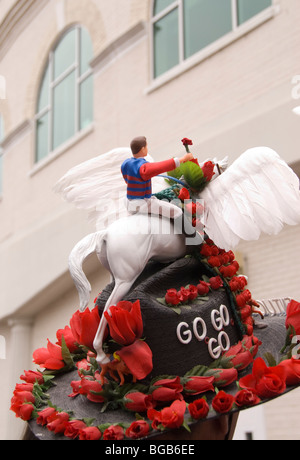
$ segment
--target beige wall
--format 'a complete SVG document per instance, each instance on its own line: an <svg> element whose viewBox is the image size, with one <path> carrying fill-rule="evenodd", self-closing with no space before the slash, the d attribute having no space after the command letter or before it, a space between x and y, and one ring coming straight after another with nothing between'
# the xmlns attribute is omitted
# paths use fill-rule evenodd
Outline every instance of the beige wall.
<svg viewBox="0 0 300 460"><path fill-rule="evenodd" d="M151 153L157 159L183 153L180 138L189 137L194 140L193 152L202 160L208 157L229 155L230 162L250 146L267 145L275 149L289 163L300 160L299 118L292 114L292 108L299 103L292 99L292 77L300 73L300 12L298 0L275 0L272 17L233 41L208 55L201 54L159 81L152 82L150 75L150 58L149 20L151 2L146 0L21 0L17 2L0 0L1 13L14 4L17 13L6 16L0 27L0 73L6 77L8 98L0 101L0 110L5 122L3 197L0 201L0 270L4 288L0 288L0 335L6 336L10 351L12 331L7 325L8 315L18 320L31 319L22 333L29 335L28 354L19 356L19 365L8 359L0 362L0 369L7 377L7 393L1 393L0 404L8 407L12 380L24 370L22 360L30 362L30 352L55 336L56 329L64 326L77 305L77 294L66 269L68 256L75 242L94 229L87 223L85 213L71 208L52 192L52 187L62 174L74 165L117 146L127 146L134 135L144 134L148 137ZM94 125L39 164L34 165L34 114L40 81L49 51L66 28L75 23L83 24L89 31L92 38L95 58L92 62L94 74ZM275 238L264 236L257 242L241 244L238 249L243 255L251 289L256 298L283 296L300 297L300 289L295 275L300 267L298 256L300 241L300 227L291 227ZM291 436L298 439L297 425L291 424L289 433L275 431L273 402L266 406L265 417L268 437ZM88 266L93 288L92 298L108 282L108 274L94 261ZM0 414L0 438L7 437L13 415Z"/></svg>

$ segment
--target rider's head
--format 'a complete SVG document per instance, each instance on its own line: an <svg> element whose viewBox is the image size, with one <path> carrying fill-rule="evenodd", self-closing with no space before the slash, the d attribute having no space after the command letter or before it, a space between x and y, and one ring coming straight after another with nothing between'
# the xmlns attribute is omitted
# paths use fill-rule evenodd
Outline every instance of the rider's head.
<svg viewBox="0 0 300 460"><path fill-rule="evenodd" d="M147 145L147 141L145 136L140 136L138 137L137 137L132 140L130 145L133 156L137 158L137 157L141 157L146 156L148 152Z"/></svg>

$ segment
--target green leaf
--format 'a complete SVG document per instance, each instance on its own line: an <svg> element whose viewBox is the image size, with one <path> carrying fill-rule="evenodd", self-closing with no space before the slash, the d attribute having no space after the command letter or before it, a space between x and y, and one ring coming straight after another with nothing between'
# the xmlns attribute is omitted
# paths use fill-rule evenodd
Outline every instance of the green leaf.
<svg viewBox="0 0 300 460"><path fill-rule="evenodd" d="M88 427L92 425L94 420L96 419L93 418L83 418L83 421Z"/></svg>
<svg viewBox="0 0 300 460"><path fill-rule="evenodd" d="M194 367L184 375L185 379L186 377L199 376L203 376L207 370L208 369L207 366L201 365L197 365Z"/></svg>
<svg viewBox="0 0 300 460"><path fill-rule="evenodd" d="M63 360L68 368L73 368L74 366L74 362L72 358L71 354L67 346L63 334L61 340L62 356Z"/></svg>
<svg viewBox="0 0 300 460"><path fill-rule="evenodd" d="M198 165L193 162L189 161L181 165L182 171L183 169L183 174L186 181L189 186L194 189L201 189L202 186L205 181L204 175L202 170Z"/></svg>
<svg viewBox="0 0 300 460"><path fill-rule="evenodd" d="M172 307L174 306L170 307L173 311L179 315L181 314L181 308L179 307Z"/></svg>
<svg viewBox="0 0 300 460"><path fill-rule="evenodd" d="M276 361L274 357L271 353L267 352L264 355L264 356L266 359L268 363L269 367L275 367L277 365Z"/></svg>
<svg viewBox="0 0 300 460"><path fill-rule="evenodd" d="M183 173L183 170L182 165L183 167L182 163L179 167L173 170L168 172L167 175L176 179L180 179L182 177Z"/></svg>
<svg viewBox="0 0 300 460"><path fill-rule="evenodd" d="M185 419L182 425L188 432L192 432L191 431Z"/></svg>
<svg viewBox="0 0 300 460"><path fill-rule="evenodd" d="M162 298L156 298L157 302L161 303L162 305L167 306L167 304L164 297Z"/></svg>

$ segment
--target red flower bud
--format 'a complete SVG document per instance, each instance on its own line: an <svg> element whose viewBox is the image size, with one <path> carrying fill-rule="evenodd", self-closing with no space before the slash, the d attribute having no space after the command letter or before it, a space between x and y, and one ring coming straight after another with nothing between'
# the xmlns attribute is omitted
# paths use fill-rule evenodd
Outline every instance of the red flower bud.
<svg viewBox="0 0 300 460"><path fill-rule="evenodd" d="M156 405L155 404L151 395L148 395L137 391L133 391L126 394L123 401L124 401L124 405L126 409L135 412L144 412L151 408L152 408Z"/></svg>
<svg viewBox="0 0 300 460"><path fill-rule="evenodd" d="M226 393L222 390L213 398L212 402L212 406L215 411L222 414L229 412L231 410L234 403L234 396L231 395Z"/></svg>
<svg viewBox="0 0 300 460"><path fill-rule="evenodd" d="M142 319L139 299L133 303L126 301L121 301L115 306L110 306L110 315L107 311L103 313L109 325L110 333L111 337L120 345L130 345L137 339L141 338L143 331L143 321Z"/></svg>
<svg viewBox="0 0 300 460"><path fill-rule="evenodd" d="M198 420L206 418L208 414L209 410L209 406L205 399L201 398L196 400L189 404L188 409L191 416L194 420Z"/></svg>

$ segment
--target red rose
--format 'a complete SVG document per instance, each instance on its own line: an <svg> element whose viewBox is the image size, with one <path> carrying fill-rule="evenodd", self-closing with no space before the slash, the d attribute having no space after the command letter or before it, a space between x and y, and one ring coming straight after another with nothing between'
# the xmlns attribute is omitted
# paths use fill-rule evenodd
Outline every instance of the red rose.
<svg viewBox="0 0 300 460"><path fill-rule="evenodd" d="M285 369L281 366L267 367L267 366L262 358L256 358L253 365L252 374L243 377L239 380L239 384L242 389L249 389L253 391L261 398L270 398L278 395L284 392L286 388L285 377Z"/></svg>
<svg viewBox="0 0 300 460"><path fill-rule="evenodd" d="M187 203L185 203L184 207L184 211L191 215L195 215L197 211L197 207L196 203L195 203L191 201Z"/></svg>
<svg viewBox="0 0 300 460"><path fill-rule="evenodd" d="M177 290L175 289L168 289L167 292L165 296L165 300L167 304L172 305L174 306L179 304L180 302L180 300L177 295Z"/></svg>
<svg viewBox="0 0 300 460"><path fill-rule="evenodd" d="M215 245L213 244L211 245L212 255L216 256L220 254L221 250Z"/></svg>
<svg viewBox="0 0 300 460"><path fill-rule="evenodd" d="M16 417L20 418L25 421L30 420L32 413L34 409L35 398L31 391L21 389L21 386L17 386L13 394L14 395L11 400L11 405L10 409L15 413ZM29 384L23 384L27 386Z"/></svg>
<svg viewBox="0 0 300 460"><path fill-rule="evenodd" d="M87 428L80 429L79 432L79 440L98 440L101 438L102 434L100 430L96 427L85 427Z"/></svg>
<svg viewBox="0 0 300 460"><path fill-rule="evenodd" d="M261 345L261 343L256 337L252 336L244 336L243 339L229 349L225 354L226 358L231 358L230 360L233 366L239 371L245 369L253 360L257 353L259 345Z"/></svg>
<svg viewBox="0 0 300 460"><path fill-rule="evenodd" d="M63 329L59 329L56 334L56 336L58 340L57 344L61 346L62 346L62 335L68 348L71 353L75 352L78 348L75 337L74 336L69 326L67 326Z"/></svg>
<svg viewBox="0 0 300 460"><path fill-rule="evenodd" d="M238 291L238 290L242 291L247 284L247 281L245 277L243 276L237 276L232 278L229 283L230 289L233 291Z"/></svg>
<svg viewBox="0 0 300 460"><path fill-rule="evenodd" d="M209 282L212 289L215 290L216 290L222 287L223 286L223 282L220 276L216 276L218 277L214 277L210 278Z"/></svg>
<svg viewBox="0 0 300 460"><path fill-rule="evenodd" d="M124 429L120 426L116 425L112 425L106 429L105 430L103 434L103 440L123 440L124 438Z"/></svg>
<svg viewBox="0 0 300 460"><path fill-rule="evenodd" d="M198 290L196 286L192 285L190 285L188 291L189 289L189 300L193 300L197 298L198 296Z"/></svg>
<svg viewBox="0 0 300 460"><path fill-rule="evenodd" d="M295 301L296 300L291 300L287 307L286 314L286 323L285 323L287 330L289 326L290 326L294 328L296 335L300 334L300 303Z"/></svg>
<svg viewBox="0 0 300 460"><path fill-rule="evenodd" d="M128 410L135 412L144 412L148 410L149 409L154 407L154 404L152 396L137 391L133 391L128 393L127 393L124 398L124 407Z"/></svg>
<svg viewBox="0 0 300 460"><path fill-rule="evenodd" d="M214 391L214 387L213 384L214 380L215 380L213 376L193 376L188 378L187 382L184 385L184 391L190 394L196 395L202 393L204 393L208 391Z"/></svg>
<svg viewBox="0 0 300 460"><path fill-rule="evenodd" d="M209 410L209 406L207 402L204 398L202 398L196 400L189 404L188 409L191 416L194 420L198 420L206 418L208 414Z"/></svg>
<svg viewBox="0 0 300 460"><path fill-rule="evenodd" d="M295 385L299 384L300 380L300 360L292 358L292 359L285 360L281 362L278 366L283 368L285 370L286 380L286 384L289 386Z"/></svg>
<svg viewBox="0 0 300 460"><path fill-rule="evenodd" d="M141 340L136 340L133 344L124 347L120 350L116 352L124 362L134 377L138 380L142 380L152 371L153 367L152 356L152 352L147 343Z"/></svg>
<svg viewBox="0 0 300 460"><path fill-rule="evenodd" d="M60 346L53 344L48 340L47 348L40 348L34 351L33 356L33 361L37 364L44 368L51 370L59 370L65 367L65 364L62 357L62 350Z"/></svg>
<svg viewBox="0 0 300 460"><path fill-rule="evenodd" d="M189 199L190 199L190 194L188 190L184 187L180 190L180 194L179 192L178 198L182 201Z"/></svg>
<svg viewBox="0 0 300 460"><path fill-rule="evenodd" d="M210 181L215 173L214 172L214 166L215 166L213 162L209 161L206 161L202 167L202 170L207 182Z"/></svg>
<svg viewBox="0 0 300 460"><path fill-rule="evenodd" d="M259 403L261 401L260 400L256 394L252 391L250 390L244 389L240 391L235 395L235 404L239 407L243 407L247 406L248 407L253 406Z"/></svg>
<svg viewBox="0 0 300 460"><path fill-rule="evenodd" d="M149 424L144 420L138 420L134 422L126 429L125 435L129 438L133 439L137 439L145 437L149 432L150 431Z"/></svg>
<svg viewBox="0 0 300 460"><path fill-rule="evenodd" d="M212 402L212 406L215 411L222 414L229 412L232 408L235 400L233 396L224 392L223 390L222 390L218 392L218 394L213 398Z"/></svg>
<svg viewBox="0 0 300 460"><path fill-rule="evenodd" d="M207 244L203 244L201 247L200 252L200 254L204 256L204 257L208 257L212 255L212 251L211 247Z"/></svg>
<svg viewBox="0 0 300 460"><path fill-rule="evenodd" d="M153 386L158 388L152 392L152 398L156 401L167 401L182 400L183 398L182 394L183 388L182 384L180 382L180 377L177 377L173 379L163 379L155 382Z"/></svg>
<svg viewBox="0 0 300 460"><path fill-rule="evenodd" d="M88 308L83 312L77 311L72 317L70 321L70 325L72 333L76 341L81 345L85 346L91 350L93 349L93 341L97 331L100 321L100 319L97 306L90 311ZM107 332L106 334L104 338L106 338Z"/></svg>
<svg viewBox="0 0 300 460"><path fill-rule="evenodd" d="M224 369L215 369L211 371L208 371L207 376L210 372L215 378L214 384L219 388L221 388L229 385L237 380L238 376L238 371L233 366L232 368Z"/></svg>
<svg viewBox="0 0 300 460"><path fill-rule="evenodd" d="M79 393L80 395L81 381L81 380L77 381L71 381L71 383L70 384L73 390L73 393L72 393L67 396L72 397L76 397Z"/></svg>
<svg viewBox="0 0 300 460"><path fill-rule="evenodd" d="M202 296L206 295L209 292L210 288L210 284L203 281L200 281L198 285L197 286L197 290L199 295Z"/></svg>
<svg viewBox="0 0 300 460"><path fill-rule="evenodd" d="M48 407L42 410L43 411L38 412L38 417L36 421L36 423L41 425L43 426L47 424L49 419L55 415L57 414L57 412L54 408L50 407Z"/></svg>
<svg viewBox="0 0 300 460"><path fill-rule="evenodd" d="M185 147L185 145L192 145L193 145L193 144L192 140L191 140L187 138L183 138L181 141Z"/></svg>
<svg viewBox="0 0 300 460"><path fill-rule="evenodd" d="M178 298L179 298L180 302L184 303L188 301L189 299L190 294L188 289L186 289L183 287L182 286L180 290L177 294Z"/></svg>
<svg viewBox="0 0 300 460"><path fill-rule="evenodd" d="M194 159L188 160L194 163L198 166L200 167L199 163L197 158L192 158Z"/></svg>
<svg viewBox="0 0 300 460"><path fill-rule="evenodd" d="M91 377L86 377L81 379L79 393L87 396L87 399L93 402L100 403L104 402L104 397L96 393L99 393L103 391L101 384L98 380L96 380Z"/></svg>
<svg viewBox="0 0 300 460"><path fill-rule="evenodd" d="M243 293L236 295L236 302L239 308L243 308L246 304L246 299L243 295Z"/></svg>
<svg viewBox="0 0 300 460"><path fill-rule="evenodd" d="M68 414L64 412L60 412L50 418L47 424L47 429L52 432L56 434L60 433L64 433L66 427L69 420L69 416Z"/></svg>
<svg viewBox="0 0 300 460"><path fill-rule="evenodd" d="M64 435L69 438L74 439L78 437L79 435L80 430L82 430L86 428L86 424L83 422L79 420L72 420L67 423L65 428Z"/></svg>
<svg viewBox="0 0 300 460"><path fill-rule="evenodd" d="M14 395L16 395L20 392L25 392L23 391L31 392L33 391L34 385L33 383L26 383L22 384L16 384L14 392Z"/></svg>
<svg viewBox="0 0 300 460"><path fill-rule="evenodd" d="M210 257L209 257L207 261L209 265L211 265L213 267L220 267L221 265L221 264L220 260L218 256L212 256Z"/></svg>
<svg viewBox="0 0 300 460"><path fill-rule="evenodd" d="M29 370L30 371L24 371L24 375L21 375L19 378L27 383L33 383L33 384L37 382L39 384L43 384L44 382L44 378L42 373Z"/></svg>
<svg viewBox="0 0 300 460"><path fill-rule="evenodd" d="M254 335L253 334L253 329L254 321L251 315L244 320L244 325L246 329L247 334L250 336Z"/></svg>
<svg viewBox="0 0 300 460"><path fill-rule="evenodd" d="M157 411L154 409L149 409L147 413L147 417L152 421L152 427L159 430L161 425L164 428L169 428L173 429L178 428L183 425L184 419L184 414L186 410L186 404L184 400L181 401L177 400L172 403L170 407L164 407L161 411Z"/></svg>
<svg viewBox="0 0 300 460"><path fill-rule="evenodd" d="M243 308L240 309L240 313L242 322L243 322L252 314L252 310L251 306L246 304Z"/></svg>
<svg viewBox="0 0 300 460"><path fill-rule="evenodd" d="M220 268L220 271L223 276L227 278L231 278L236 274L237 270L236 265L232 264L229 265L225 266L224 266Z"/></svg>
<svg viewBox="0 0 300 460"><path fill-rule="evenodd" d="M121 345L130 345L137 339L141 338L143 331L143 323L139 299L136 302L132 303L128 301L121 301L115 306L111 306L109 310L110 314L104 311L104 315L109 325L111 338Z"/></svg>

